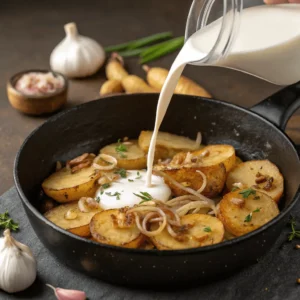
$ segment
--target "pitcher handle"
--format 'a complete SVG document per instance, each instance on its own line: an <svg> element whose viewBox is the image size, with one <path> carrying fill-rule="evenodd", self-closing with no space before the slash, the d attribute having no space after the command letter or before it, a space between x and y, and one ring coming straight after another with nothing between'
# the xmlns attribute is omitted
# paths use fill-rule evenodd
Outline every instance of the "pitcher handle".
<svg viewBox="0 0 300 300"><path fill-rule="evenodd" d="M300 82L295 84L287 87L257 104L251 108L251 111L255 112L268 120L277 126L282 130L285 130L288 121L296 110L300 107Z"/></svg>

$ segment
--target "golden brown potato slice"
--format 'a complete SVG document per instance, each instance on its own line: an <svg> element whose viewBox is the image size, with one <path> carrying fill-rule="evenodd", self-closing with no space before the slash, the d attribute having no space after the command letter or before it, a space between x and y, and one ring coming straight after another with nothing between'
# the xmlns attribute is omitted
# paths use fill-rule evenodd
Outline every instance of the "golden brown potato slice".
<svg viewBox="0 0 300 300"><path fill-rule="evenodd" d="M129 170L138 170L146 168L147 160L146 155L143 150L139 146L137 140L130 140L125 142L116 143L106 146L100 150L100 153L110 155L116 158L118 162L117 167Z"/></svg>
<svg viewBox="0 0 300 300"><path fill-rule="evenodd" d="M149 250L155 249L155 245L152 242L150 238L145 238L144 242L139 246L140 249Z"/></svg>
<svg viewBox="0 0 300 300"><path fill-rule="evenodd" d="M222 220L225 227L228 232L236 236L241 236L254 230L262 226L271 220L279 214L279 210L276 203L274 202L272 198L265 194L254 190L255 189L244 189L229 193L224 196L220 203L219 210L219 218Z"/></svg>
<svg viewBox="0 0 300 300"><path fill-rule="evenodd" d="M92 218L95 214L101 211L101 209L93 209L89 212L81 212L78 208L78 201L58 206L45 213L45 217L56 225L74 234L84 237L90 236L90 232L89 225ZM68 219L67 213L71 212L71 217L75 219Z"/></svg>
<svg viewBox="0 0 300 300"><path fill-rule="evenodd" d="M172 165L166 166L157 165L153 169L161 171L170 176L176 181L187 187L197 190L200 189L203 183L203 177L196 171L199 170L205 174L207 181L206 187L201 194L202 194L208 197L214 197L218 195L223 189L226 179L226 170L223 163L210 166L197 166L189 165L173 166ZM172 191L175 196L187 195L188 193L175 185L170 181L166 177L164 181L168 184Z"/></svg>
<svg viewBox="0 0 300 300"><path fill-rule="evenodd" d="M192 158L199 158L199 164L203 166L207 166L216 165L222 163L223 163L225 167L227 172L228 172L234 167L236 162L235 149L230 145L210 145L205 147L200 150L192 152Z"/></svg>
<svg viewBox="0 0 300 300"><path fill-rule="evenodd" d="M224 241L231 240L237 237L235 236L229 232L225 230L224 237Z"/></svg>
<svg viewBox="0 0 300 300"><path fill-rule="evenodd" d="M257 160L253 161L248 161L240 164L235 167L228 175L226 183L227 188L231 191L233 187L234 183L240 183L247 187L251 187L257 190L265 193L271 197L274 201L279 202L284 190L284 180L282 175L276 165L272 163L268 160Z"/></svg>
<svg viewBox="0 0 300 300"><path fill-rule="evenodd" d="M196 143L196 141L185 137L172 134L164 132L159 132L157 137L156 146L155 159L164 159L173 157L177 153L183 151L193 151L199 149L200 145ZM153 133L152 131L141 131L138 141L140 147L143 151L147 153L149 149L150 143L151 138Z"/></svg>
<svg viewBox="0 0 300 300"><path fill-rule="evenodd" d="M242 159L237 156L236 155L236 159L234 167L242 163L243 163Z"/></svg>
<svg viewBox="0 0 300 300"><path fill-rule="evenodd" d="M181 217L181 224L189 228L186 233L181 237L184 238L179 240L172 237L168 232L166 228L159 234L151 238L154 245L160 250L168 250L183 249L200 247L214 244L218 243L222 241L224 236L224 227L221 221L217 218L209 215L201 214L191 214ZM154 229L156 225L152 225Z"/></svg>
<svg viewBox="0 0 300 300"><path fill-rule="evenodd" d="M78 200L82 197L93 197L97 189L97 179L101 176L100 172L91 166L92 167L84 168L73 174L69 168L64 168L56 172L51 175L42 183L42 187L46 195L61 203L64 203Z"/></svg>
<svg viewBox="0 0 300 300"><path fill-rule="evenodd" d="M124 217L124 213L119 210L115 209L103 211L94 216L91 221L90 226L91 233L93 238L98 242L107 244L129 248L138 248L142 244L144 240L144 236L140 232L137 227L133 219L132 223L128 226L121 228L116 225L116 221L120 216Z"/></svg>

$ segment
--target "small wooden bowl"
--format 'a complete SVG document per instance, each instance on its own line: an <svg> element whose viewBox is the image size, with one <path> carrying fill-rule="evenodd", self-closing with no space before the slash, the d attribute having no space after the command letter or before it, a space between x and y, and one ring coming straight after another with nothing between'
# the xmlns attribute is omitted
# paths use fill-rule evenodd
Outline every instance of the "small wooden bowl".
<svg viewBox="0 0 300 300"><path fill-rule="evenodd" d="M51 72L55 75L61 76L64 80L64 84L62 88L52 93L44 95L36 95L38 96L24 94L16 89L15 85L18 79L24 74L32 72L47 73L51 71L47 70L27 70L18 73L12 76L7 83L7 95L10 103L12 107L23 113L31 115L39 115L51 113L58 110L60 108L67 102L68 80L61 74L57 72Z"/></svg>

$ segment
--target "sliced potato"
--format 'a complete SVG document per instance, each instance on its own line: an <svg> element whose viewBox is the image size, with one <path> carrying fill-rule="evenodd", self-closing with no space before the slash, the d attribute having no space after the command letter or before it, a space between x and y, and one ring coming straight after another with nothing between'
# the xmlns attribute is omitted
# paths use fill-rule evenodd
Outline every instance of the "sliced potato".
<svg viewBox="0 0 300 300"><path fill-rule="evenodd" d="M224 236L224 227L221 221L217 218L209 215L201 214L191 214L181 217L181 224L184 226L191 226L184 235L182 241L174 238L168 232L166 228L159 234L151 238L154 245L160 250L169 250L193 248L205 246L214 244L218 243L222 241ZM156 225L152 225L154 230Z"/></svg>
<svg viewBox="0 0 300 300"><path fill-rule="evenodd" d="M146 155L143 150L139 146L137 140L128 140L130 141L119 143L114 143L110 145L106 146L100 150L100 153L110 155L116 158L118 162L117 167L129 170L138 170L146 168L147 160ZM120 148L120 144L123 147L120 149L125 149L127 151L116 151Z"/></svg>
<svg viewBox="0 0 300 300"><path fill-rule="evenodd" d="M141 244L139 248L141 249L150 250L155 249L155 246L149 238L145 238L144 242Z"/></svg>
<svg viewBox="0 0 300 300"><path fill-rule="evenodd" d="M214 197L218 195L222 191L225 184L226 178L226 171L225 167L223 163L210 166L197 166L189 165L173 166L172 165L166 166L157 165L153 169L161 171L170 176L176 181L187 187L189 187L195 190L200 189L203 183L203 177L196 171L199 170L205 174L207 182L206 186L202 194L208 197ZM173 194L176 196L187 195L188 193L175 185L169 180L165 177L165 181L171 189Z"/></svg>
<svg viewBox="0 0 300 300"><path fill-rule="evenodd" d="M93 197L97 189L96 180L101 176L100 172L91 166L91 167L81 169L81 170L73 174L69 168L64 168L59 171L52 174L42 183L42 187L46 195L61 203L64 203L78 200L82 197Z"/></svg>
<svg viewBox="0 0 300 300"><path fill-rule="evenodd" d="M45 217L56 225L74 234L84 237L90 236L89 224L93 216L97 213L101 211L101 209L93 209L89 212L85 213L81 212L78 208L78 201L58 206L45 213ZM76 217L73 219L67 219L66 214L70 211L75 214Z"/></svg>
<svg viewBox="0 0 300 300"><path fill-rule="evenodd" d="M253 161L249 161L242 163L238 165L229 173L227 178L226 185L229 190L232 190L233 184L241 182L244 186L251 187L257 190L265 193L271 197L274 201L279 202L284 190L284 180L282 175L276 165L272 163L268 160L257 160ZM265 182L263 178L263 177L265 177ZM264 181L260 183L260 181Z"/></svg>
<svg viewBox="0 0 300 300"><path fill-rule="evenodd" d="M47 212L48 211L49 211L57 206L57 202L50 198L42 197L44 198L39 201L39 206L40 210L43 214Z"/></svg>
<svg viewBox="0 0 300 300"><path fill-rule="evenodd" d="M93 238L98 242L107 244L129 248L138 248L142 244L144 240L144 236L140 232L134 221L130 227L119 228L115 223L114 219L118 218L119 214L122 213L120 210L114 209L103 211L94 216L91 221L90 226L91 233Z"/></svg>
<svg viewBox="0 0 300 300"><path fill-rule="evenodd" d="M229 232L225 230L224 237L224 241L231 240L237 237L235 236Z"/></svg>
<svg viewBox="0 0 300 300"><path fill-rule="evenodd" d="M242 160L240 157L236 156L236 159L234 167L244 162Z"/></svg>
<svg viewBox="0 0 300 300"><path fill-rule="evenodd" d="M247 190L240 190L226 194L223 198L220 203L218 216L222 221L227 231L233 235L240 236L248 233L262 226L271 220L279 214L279 210L276 204L271 197L263 193L256 191L252 194L247 195Z"/></svg>
<svg viewBox="0 0 300 300"><path fill-rule="evenodd" d="M207 166L216 165L222 163L223 163L225 167L227 172L228 172L234 167L236 162L235 149L230 145L210 145L205 147L200 150L192 152L192 158L200 158L199 160L199 164L203 166Z"/></svg>
<svg viewBox="0 0 300 300"><path fill-rule="evenodd" d="M164 159L173 157L177 153L183 151L193 151L198 149L201 147L195 141L185 137L172 134L164 132L159 132L157 137L156 146L155 159ZM141 131L138 141L140 147L143 151L147 153L149 149L151 139L153 132L151 131Z"/></svg>

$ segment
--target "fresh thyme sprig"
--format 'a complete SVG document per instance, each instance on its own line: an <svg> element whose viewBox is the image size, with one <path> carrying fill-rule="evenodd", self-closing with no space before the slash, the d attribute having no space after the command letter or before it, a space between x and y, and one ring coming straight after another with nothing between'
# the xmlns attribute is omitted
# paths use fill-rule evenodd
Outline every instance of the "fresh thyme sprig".
<svg viewBox="0 0 300 300"><path fill-rule="evenodd" d="M139 203L141 204L147 201L151 201L153 198L149 193L145 192L140 192L140 194L133 193L134 195L142 199L143 200Z"/></svg>
<svg viewBox="0 0 300 300"><path fill-rule="evenodd" d="M6 213L0 214L0 228L7 229L9 229L13 231L17 231L19 229L19 225L11 218L10 217L8 211L4 212Z"/></svg>
<svg viewBox="0 0 300 300"><path fill-rule="evenodd" d="M288 241L292 241L295 238L300 238L300 230L296 230L296 222L294 218L291 218L290 222L291 228L292 231L290 232L288 237Z"/></svg>

